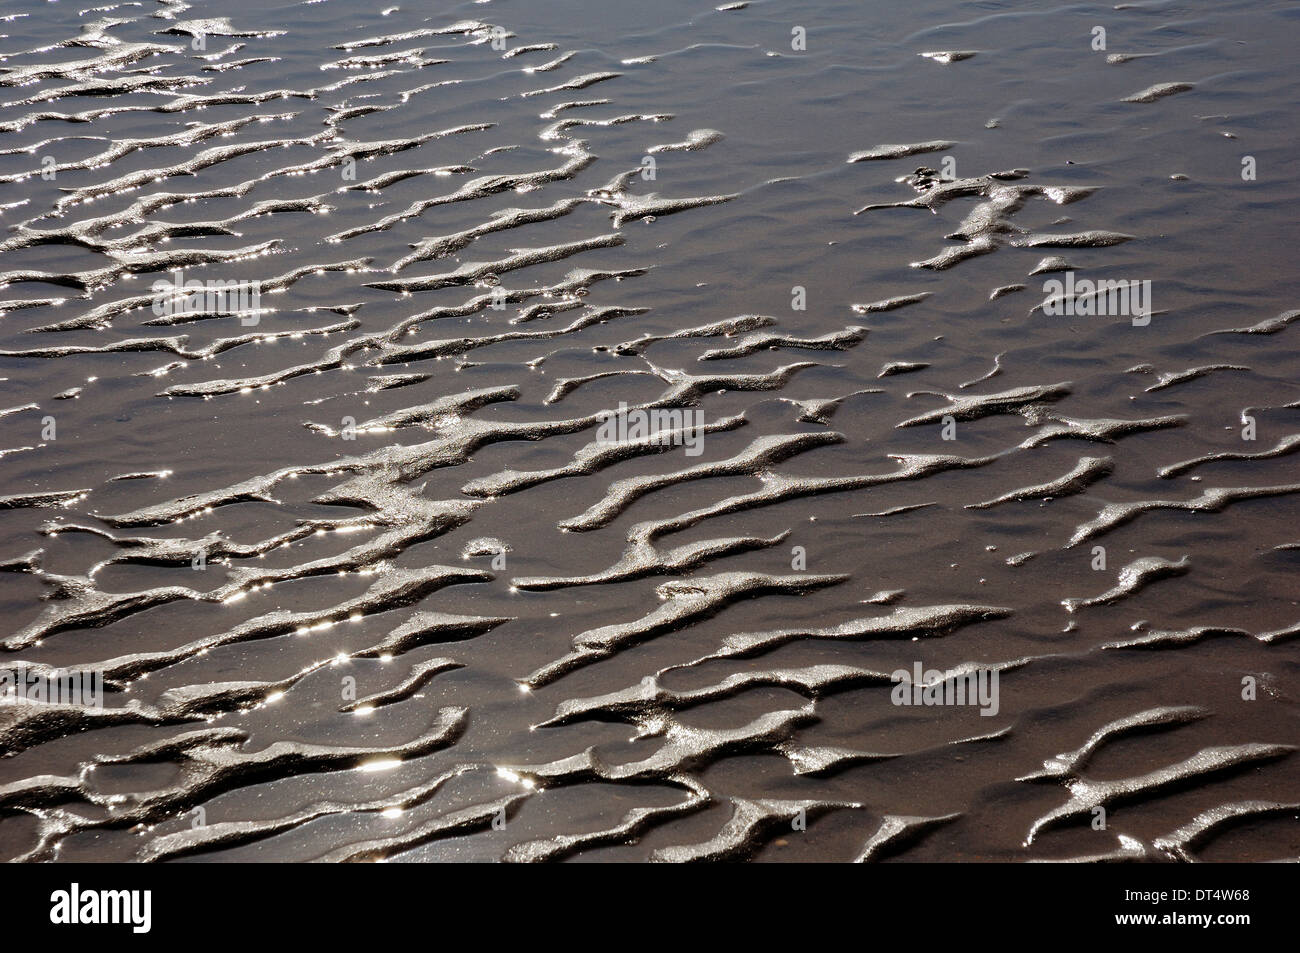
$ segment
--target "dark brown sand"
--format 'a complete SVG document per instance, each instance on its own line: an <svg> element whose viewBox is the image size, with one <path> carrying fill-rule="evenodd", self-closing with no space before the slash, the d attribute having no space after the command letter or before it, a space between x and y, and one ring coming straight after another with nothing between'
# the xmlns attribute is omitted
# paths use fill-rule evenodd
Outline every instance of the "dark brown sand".
<svg viewBox="0 0 1300 953"><path fill-rule="evenodd" d="M16 0L0 16L0 468L1 671L104 679L103 698L0 706L0 858L36 860L1271 860L1300 858L1297 694L1300 623L1300 285L1293 246L1300 209L1295 6L1260 1L1051 7L1025 0L968 4L756 0L731 11L690 2L288 3L51 4ZM222 297L189 314L163 308L155 286L180 270L185 280L245 282L259 297L241 316ZM986 704L901 705L894 673L916 668L991 688ZM1086 294L1097 280L1138 282L1139 299Z"/></svg>

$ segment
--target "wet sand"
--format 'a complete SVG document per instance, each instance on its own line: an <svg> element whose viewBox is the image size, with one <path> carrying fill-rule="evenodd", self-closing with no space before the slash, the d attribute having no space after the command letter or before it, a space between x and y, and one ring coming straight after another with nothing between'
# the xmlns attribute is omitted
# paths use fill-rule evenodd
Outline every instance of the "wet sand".
<svg viewBox="0 0 1300 953"><path fill-rule="evenodd" d="M1031 3L467 3L113 3L92 9L19 0L0 15L0 569L0 670L103 679L100 704L0 704L0 856L10 860L823 861L1295 860L1300 856L1300 641L1300 282L1292 251L1299 196L1295 8L1263 1L1046 7ZM996 676L996 704L902 704L896 672L919 669L947 683ZM162 307L156 282L183 278L257 288L253 306ZM1087 289L1101 280L1139 283L1141 315Z"/></svg>

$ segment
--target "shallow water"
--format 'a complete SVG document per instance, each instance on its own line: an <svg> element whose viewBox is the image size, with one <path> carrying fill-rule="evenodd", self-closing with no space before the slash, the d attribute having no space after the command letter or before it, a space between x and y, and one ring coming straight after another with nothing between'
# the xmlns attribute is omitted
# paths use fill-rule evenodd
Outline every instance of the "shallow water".
<svg viewBox="0 0 1300 953"><path fill-rule="evenodd" d="M1300 326L1293 240L1298 210L1296 8L1266 1L1047 6L1026 2L596 3L112 3L92 9L17 0L0 17L0 169L5 287L0 291L3 667L103 676L103 705L0 705L0 854L10 859L125 860L1271 860L1300 858L1297 692ZM997 705L895 705L894 671L997 672ZM1148 282L1152 314L1050 314L1067 277ZM257 311L157 309L154 284L179 269L186 280L258 283ZM604 440L602 413L621 407L704 427L667 440Z"/></svg>

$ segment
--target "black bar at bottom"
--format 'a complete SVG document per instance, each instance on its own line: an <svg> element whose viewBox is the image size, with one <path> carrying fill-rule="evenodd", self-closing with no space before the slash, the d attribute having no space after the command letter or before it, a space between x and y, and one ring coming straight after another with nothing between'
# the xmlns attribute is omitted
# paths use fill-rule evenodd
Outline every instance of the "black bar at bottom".
<svg viewBox="0 0 1300 953"><path fill-rule="evenodd" d="M1288 865L1061 865L899 864L788 869L731 866L706 872L659 869L646 873L623 869L594 883L570 864L572 882L552 869L539 882L527 871L493 874L485 867L455 870L394 864L368 870L358 866L186 864L156 866L58 865L13 866L0 873L9 936L130 943L203 937L207 941L340 941L398 937L411 930L442 932L500 930L523 939L630 927L680 941L691 923L732 934L777 928L784 919L799 933L822 926L862 930L873 945L894 938L904 941L952 929L974 938L984 926L1001 940L1140 936L1182 944L1194 933L1218 943L1236 942L1263 928L1270 936L1293 922L1296 871Z"/></svg>

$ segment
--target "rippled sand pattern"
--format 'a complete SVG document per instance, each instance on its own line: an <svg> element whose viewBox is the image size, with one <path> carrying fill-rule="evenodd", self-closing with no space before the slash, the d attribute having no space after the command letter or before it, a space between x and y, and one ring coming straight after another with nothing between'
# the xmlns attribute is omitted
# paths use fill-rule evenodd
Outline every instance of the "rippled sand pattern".
<svg viewBox="0 0 1300 953"><path fill-rule="evenodd" d="M1300 14L1291 4L1154 2L1051 9L1032 3L439 4L122 2L84 9L20 0L0 15L0 385L2 669L103 676L104 704L0 704L0 857L24 860L1293 860L1300 856L1297 690L1300 623L1300 299L1293 245L1300 195L1294 53ZM995 708L895 705L893 673L918 665L946 679L998 675ZM1091 313L1052 279L1150 281L1150 321ZM256 309L160 309L155 281L260 282ZM659 417L672 439L602 439L603 413L623 408Z"/></svg>

